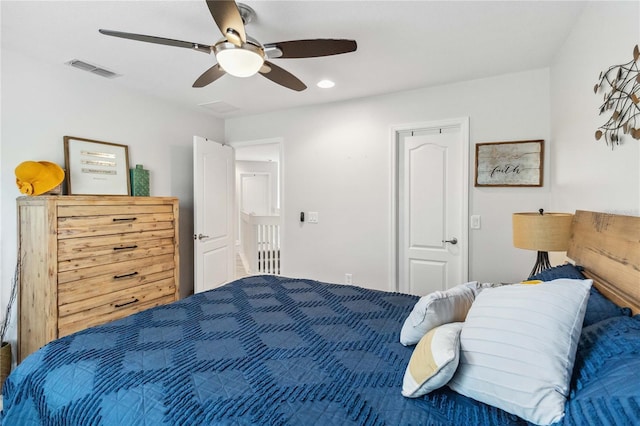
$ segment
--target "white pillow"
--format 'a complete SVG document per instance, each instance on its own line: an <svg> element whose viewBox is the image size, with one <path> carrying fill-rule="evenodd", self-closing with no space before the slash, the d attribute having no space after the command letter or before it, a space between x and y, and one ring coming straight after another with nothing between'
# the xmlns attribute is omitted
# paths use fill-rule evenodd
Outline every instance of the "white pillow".
<svg viewBox="0 0 640 426"><path fill-rule="evenodd" d="M414 398L422 396L445 385L453 376L458 366L460 343L459 338L463 323L457 322L442 325L431 330L420 340L413 352L404 376L402 391L402 396Z"/></svg>
<svg viewBox="0 0 640 426"><path fill-rule="evenodd" d="M469 312L460 336L461 348L459 366L453 378L448 384L451 389L474 399L497 407L537 424L550 424L563 418L578 340L580 335L592 280L558 279L535 285L518 284L483 290L477 297Z"/></svg>
<svg viewBox="0 0 640 426"><path fill-rule="evenodd" d="M400 337L400 342L405 346L417 344L423 336L430 330L443 324L454 322L460 322L464 321L468 311L475 298L475 287L478 282L472 282L461 284L445 291L436 291L420 298L409 315L406 319L401 330Z"/></svg>

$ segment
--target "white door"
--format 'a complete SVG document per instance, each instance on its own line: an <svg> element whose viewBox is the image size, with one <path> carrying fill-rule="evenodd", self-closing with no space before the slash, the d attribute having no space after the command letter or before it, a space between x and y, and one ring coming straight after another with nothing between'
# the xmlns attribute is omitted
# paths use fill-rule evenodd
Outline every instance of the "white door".
<svg viewBox="0 0 640 426"><path fill-rule="evenodd" d="M399 291L419 295L424 295L437 290L444 290L466 281L468 277L468 240L467 223L468 139L463 133L467 126L449 125L450 126L421 128L397 132L398 152L398 276Z"/></svg>
<svg viewBox="0 0 640 426"><path fill-rule="evenodd" d="M270 202L271 198L270 189L270 175L261 173L255 173L251 174L243 174L240 176L241 182L241 212L252 213L259 216L271 215L271 211Z"/></svg>
<svg viewBox="0 0 640 426"><path fill-rule="evenodd" d="M194 273L195 277L194 292L200 292L218 287L234 279L235 275L234 215L235 165L233 148L198 136L194 136Z"/></svg>

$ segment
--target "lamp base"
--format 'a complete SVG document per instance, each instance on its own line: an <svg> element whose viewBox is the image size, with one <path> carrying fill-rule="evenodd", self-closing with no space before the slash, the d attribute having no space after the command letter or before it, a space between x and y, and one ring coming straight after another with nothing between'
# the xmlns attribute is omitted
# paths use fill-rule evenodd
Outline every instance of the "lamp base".
<svg viewBox="0 0 640 426"><path fill-rule="evenodd" d="M551 265L549 261L548 252L544 251L537 251L537 259L531 272L529 278L537 274L542 271L551 267Z"/></svg>

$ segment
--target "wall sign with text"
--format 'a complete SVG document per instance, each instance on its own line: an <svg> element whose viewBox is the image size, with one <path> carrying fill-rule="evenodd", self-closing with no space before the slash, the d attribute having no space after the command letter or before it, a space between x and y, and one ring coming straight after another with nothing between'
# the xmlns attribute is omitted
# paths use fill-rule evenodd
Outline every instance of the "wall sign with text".
<svg viewBox="0 0 640 426"><path fill-rule="evenodd" d="M527 141L484 143L476 143L476 162L475 187L492 186L500 187L507 186L516 186L539 187L543 185L544 140L531 140Z"/></svg>
<svg viewBox="0 0 640 426"><path fill-rule="evenodd" d="M117 144L69 136L64 136L65 165L68 193L72 195L130 195L130 181L128 157L128 146Z"/></svg>

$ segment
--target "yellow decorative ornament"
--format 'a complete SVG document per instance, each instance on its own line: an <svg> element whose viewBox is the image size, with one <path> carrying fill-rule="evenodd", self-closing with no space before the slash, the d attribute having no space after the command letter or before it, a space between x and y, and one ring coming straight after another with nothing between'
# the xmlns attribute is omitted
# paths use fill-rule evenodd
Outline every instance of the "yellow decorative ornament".
<svg viewBox="0 0 640 426"><path fill-rule="evenodd" d="M64 179L65 174L63 169L55 163L44 161L25 161L17 166L15 170L16 180L17 186L22 194L36 196L47 192L53 189L61 183Z"/></svg>

